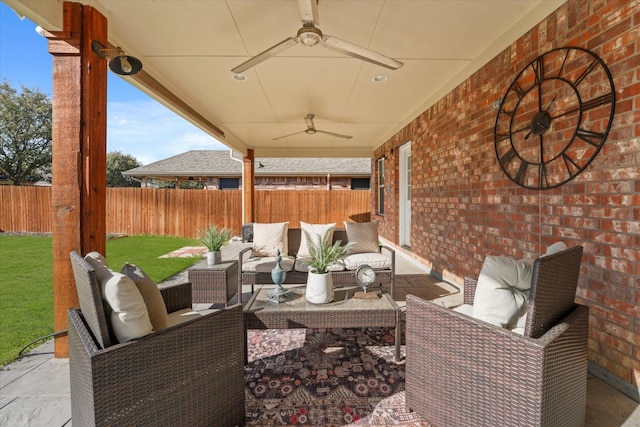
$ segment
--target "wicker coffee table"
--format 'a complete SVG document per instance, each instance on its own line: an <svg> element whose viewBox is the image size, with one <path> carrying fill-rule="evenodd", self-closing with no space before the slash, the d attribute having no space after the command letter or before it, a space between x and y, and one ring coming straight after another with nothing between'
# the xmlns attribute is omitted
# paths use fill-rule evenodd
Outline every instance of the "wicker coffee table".
<svg viewBox="0 0 640 427"><path fill-rule="evenodd" d="M336 289L333 302L326 304L311 304L304 298L305 286L290 287L293 297L284 303L276 303L266 300L267 292L270 288L263 287L254 293L244 309L245 335L248 329L279 329L302 328L349 328L372 327L386 327L395 328L395 361L399 362L401 358L400 346L399 307L389 294L382 294L380 298L370 299L358 299L352 298L354 292L362 288L346 288Z"/></svg>

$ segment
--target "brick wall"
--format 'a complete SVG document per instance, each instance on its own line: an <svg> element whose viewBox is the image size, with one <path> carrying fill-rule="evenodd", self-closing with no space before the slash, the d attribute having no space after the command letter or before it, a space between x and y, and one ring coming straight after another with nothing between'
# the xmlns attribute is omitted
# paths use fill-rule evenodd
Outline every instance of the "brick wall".
<svg viewBox="0 0 640 427"><path fill-rule="evenodd" d="M486 255L495 254L532 259L544 252L549 244L561 239L570 246L579 244L585 246L577 300L590 306L589 358L593 369L599 369L616 386L637 399L640 378L640 146L640 2L615 0L570 0L418 117L376 150L375 159L385 156L385 216L371 216L380 222L381 236L398 243L398 147L410 140L412 144L412 254L448 280L461 285L465 275L477 276ZM525 189L511 182L503 173L496 158L493 132L496 116L493 103L502 97L517 73L536 57L555 47L579 46L590 50L603 59L613 76L616 89L615 117L608 138L599 154L582 174L559 188L541 191ZM372 213L376 205L376 193L372 191Z"/></svg>

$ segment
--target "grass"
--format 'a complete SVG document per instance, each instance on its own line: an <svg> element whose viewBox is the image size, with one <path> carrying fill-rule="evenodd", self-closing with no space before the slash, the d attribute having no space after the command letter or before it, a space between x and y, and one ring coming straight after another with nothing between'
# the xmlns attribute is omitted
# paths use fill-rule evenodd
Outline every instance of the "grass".
<svg viewBox="0 0 640 427"><path fill-rule="evenodd" d="M30 342L53 332L53 274L52 237L46 236L0 235L0 366L15 360L20 350ZM154 281L159 282L190 266L202 258L157 258L160 256L184 246L201 246L200 240L161 236L140 235L121 238L107 241L106 248L107 263L115 270L119 271L124 262L131 262L142 267Z"/></svg>

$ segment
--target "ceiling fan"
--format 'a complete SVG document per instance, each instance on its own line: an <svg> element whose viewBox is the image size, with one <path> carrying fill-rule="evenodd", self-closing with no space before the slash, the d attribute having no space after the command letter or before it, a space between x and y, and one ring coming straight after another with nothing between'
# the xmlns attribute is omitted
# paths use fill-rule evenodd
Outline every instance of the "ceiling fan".
<svg viewBox="0 0 640 427"><path fill-rule="evenodd" d="M303 133L309 134L322 133L341 138L350 139L352 138L352 136L335 133L316 129L313 122L315 115L310 113L305 116L304 118L307 129L295 133L277 137L271 140L276 140L286 138L295 135Z"/></svg>
<svg viewBox="0 0 640 427"><path fill-rule="evenodd" d="M318 0L297 0L300 15L303 25L298 31L296 37L290 37L282 41L234 68L231 71L236 74L240 74L271 57L298 43L311 47L320 43L324 46L341 52L347 55L378 65L391 69L397 69L403 66L403 63L368 49L323 33L316 25L319 25L318 10L317 11Z"/></svg>

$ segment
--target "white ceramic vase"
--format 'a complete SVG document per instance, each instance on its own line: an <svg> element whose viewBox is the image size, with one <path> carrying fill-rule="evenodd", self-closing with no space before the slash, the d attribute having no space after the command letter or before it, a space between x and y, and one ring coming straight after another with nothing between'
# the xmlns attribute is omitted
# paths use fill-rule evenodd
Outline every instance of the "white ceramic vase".
<svg viewBox="0 0 640 427"><path fill-rule="evenodd" d="M211 251L207 252L207 265L216 265L221 263L221 251Z"/></svg>
<svg viewBox="0 0 640 427"><path fill-rule="evenodd" d="M305 296L307 301L316 304L322 304L331 302L334 297L334 290L332 277L331 273L320 274L309 272L307 282Z"/></svg>

